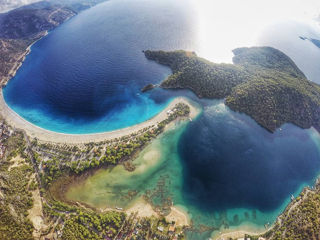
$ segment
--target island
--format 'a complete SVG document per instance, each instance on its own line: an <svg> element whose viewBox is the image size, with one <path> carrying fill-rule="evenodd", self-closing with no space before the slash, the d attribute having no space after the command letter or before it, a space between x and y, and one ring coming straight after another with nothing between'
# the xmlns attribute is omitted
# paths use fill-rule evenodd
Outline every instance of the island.
<svg viewBox="0 0 320 240"><path fill-rule="evenodd" d="M156 86L153 84L149 84L147 85L141 89L141 93L142 91L143 93L151 90L155 88Z"/></svg>
<svg viewBox="0 0 320 240"><path fill-rule="evenodd" d="M313 82L309 81L301 71L290 58L280 51L270 47L254 47L250 48L239 48L234 50L233 64L215 64L197 56L194 52L178 51L169 52L161 51L152 51L148 50L144 52L146 57L163 65L169 66L172 70L172 74L160 84L161 88L168 88L177 89L182 88L189 89L195 93L199 98L225 99L225 104L231 109L251 116L256 122L269 131L272 132L286 123L291 123L305 129L313 127L319 132L320 130L320 86Z"/></svg>
<svg viewBox="0 0 320 240"><path fill-rule="evenodd" d="M168 209L150 209L159 215L139 217L135 209L128 211L118 208L102 211L78 202L69 201L63 196L69 183L85 178L102 168L112 168L120 164L129 171L134 171L133 160L147 145L165 131L169 126L181 121L191 121L201 112L192 102L184 98L176 98L160 113L148 121L128 128L106 133L76 135L51 132L33 125L20 117L6 105L1 92L0 97L0 239L30 240L35 239L61 239L68 240L91 239L115 239L129 237L133 239L185 239L184 230L192 228L192 224L185 220L187 215L172 206ZM319 106L320 86L309 81L289 57L277 50L269 47L235 48L233 64L215 64L198 57L194 52L178 51L171 52L157 51L145 51L146 58L171 67L173 74L160 84L162 88L184 88L192 90L201 98L225 99L225 103L233 110L248 114L262 126L272 132L285 123L291 123L304 128L313 127L320 131ZM0 15L0 83L3 87L15 74L29 52L32 44L42 38L49 32L81 11L102 1L96 0L59 1L42 1ZM319 239L320 186L318 182L314 188L305 188L297 199L293 199L271 230L261 235L246 235L252 239ZM147 85L142 91L151 90L155 85ZM138 208L152 208L149 203ZM178 224L179 218L185 218L182 224ZM226 239L232 239L235 235L229 236L222 236ZM129 192L128 197L136 193Z"/></svg>

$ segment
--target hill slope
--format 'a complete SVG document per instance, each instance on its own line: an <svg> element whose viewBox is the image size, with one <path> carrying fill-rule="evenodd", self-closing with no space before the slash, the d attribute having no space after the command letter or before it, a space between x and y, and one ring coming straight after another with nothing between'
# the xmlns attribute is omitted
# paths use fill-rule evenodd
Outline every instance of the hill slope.
<svg viewBox="0 0 320 240"><path fill-rule="evenodd" d="M162 88L186 88L191 90L196 93L199 97L220 99L225 97L225 102L232 110L245 113L253 118L263 127L272 132L285 123L291 123L303 128L315 127L320 133L320 86L308 80L291 59L279 50L269 47L254 47L250 48L239 48L234 50L233 64L216 64L198 57L194 52L178 51L171 52L157 51L145 51L145 55L149 60L153 60L161 64L169 66L172 70L173 74L160 84Z"/></svg>

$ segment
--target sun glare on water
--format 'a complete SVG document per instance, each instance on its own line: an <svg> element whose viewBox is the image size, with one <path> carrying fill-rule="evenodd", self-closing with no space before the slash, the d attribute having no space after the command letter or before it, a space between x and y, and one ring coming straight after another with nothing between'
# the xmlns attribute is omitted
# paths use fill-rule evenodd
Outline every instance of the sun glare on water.
<svg viewBox="0 0 320 240"><path fill-rule="evenodd" d="M267 27L276 23L290 20L314 24L316 18L319 18L320 10L320 1L316 0L222 0L191 0L196 13L198 48L197 52L200 56L216 62L231 62L233 54L231 50L238 47L251 46L257 45L257 40L262 31Z"/></svg>

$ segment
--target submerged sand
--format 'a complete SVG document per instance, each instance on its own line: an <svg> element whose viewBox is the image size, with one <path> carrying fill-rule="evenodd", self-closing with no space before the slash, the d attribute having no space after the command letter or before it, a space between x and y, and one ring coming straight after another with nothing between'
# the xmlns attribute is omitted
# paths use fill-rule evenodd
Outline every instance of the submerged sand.
<svg viewBox="0 0 320 240"><path fill-rule="evenodd" d="M0 90L0 113L7 123L14 127L14 128L24 130L28 136L32 138L36 138L41 141L48 142L56 143L77 144L82 144L92 142L99 142L113 139L122 137L131 134L148 127L154 126L167 118L167 111L174 108L177 103L183 103L187 104L190 108L190 118L193 118L197 116L199 112L198 108L189 100L185 98L181 97L176 98L162 111L158 114L152 118L146 121L136 125L129 127L117 130L107 132L90 134L67 134L55 132L48 130L44 129L33 124L24 119L11 109L6 103L3 96L3 92Z"/></svg>

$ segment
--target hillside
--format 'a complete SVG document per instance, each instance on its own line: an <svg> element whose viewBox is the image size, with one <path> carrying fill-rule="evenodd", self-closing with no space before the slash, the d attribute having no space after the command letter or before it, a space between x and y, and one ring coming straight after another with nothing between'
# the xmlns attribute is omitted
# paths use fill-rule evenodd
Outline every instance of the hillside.
<svg viewBox="0 0 320 240"><path fill-rule="evenodd" d="M46 34L46 32L52 30L82 10L104 1L105 0L56 0L54 1L42 1L21 7L6 13L0 14L0 86L5 85L9 79L13 77L23 61L25 56L29 53L28 48L31 44L38 40Z"/></svg>
<svg viewBox="0 0 320 240"><path fill-rule="evenodd" d="M314 189L306 188L301 192L299 196L290 203L285 210L279 217L274 227L264 235L267 239L272 240L283 240L281 239L296 240L305 239L312 240L316 240L320 239L320 225L319 221L320 217L320 186L318 181ZM251 237L251 239L257 239L259 238Z"/></svg>
<svg viewBox="0 0 320 240"><path fill-rule="evenodd" d="M250 116L266 129L273 132L278 128L285 123L291 123L303 128L315 127L320 132L320 86L306 79L304 75L290 58L280 51L270 47L254 47L252 48L239 48L234 50L233 64L216 64L198 57L194 52L176 51L172 52L156 51L145 51L145 56L149 59L170 67L173 73L165 80L161 83L161 87L166 88L184 88L189 89L196 93L198 97L217 99L225 98L225 102L232 110L244 113Z"/></svg>

